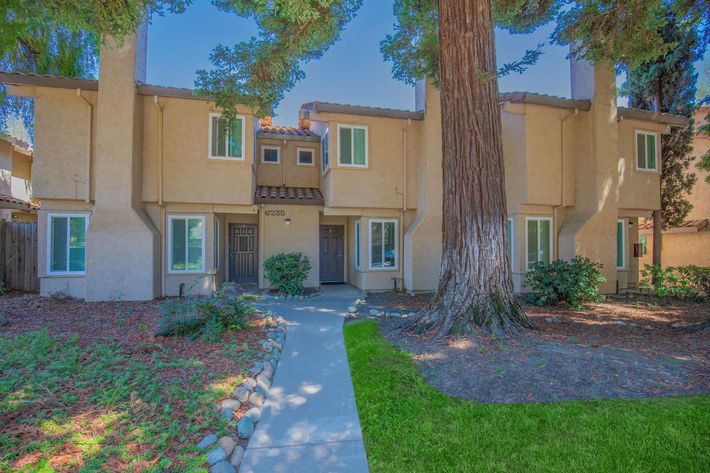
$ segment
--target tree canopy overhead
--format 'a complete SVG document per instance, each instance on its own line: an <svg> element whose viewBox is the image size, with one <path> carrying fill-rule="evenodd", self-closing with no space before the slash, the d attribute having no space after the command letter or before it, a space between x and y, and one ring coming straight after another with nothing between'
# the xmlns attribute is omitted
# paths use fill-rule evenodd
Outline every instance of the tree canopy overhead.
<svg viewBox="0 0 710 473"><path fill-rule="evenodd" d="M301 64L321 57L338 39L341 32L356 14L363 0L213 0L219 8L241 16L254 18L259 28L259 36L232 46L218 45L211 54L212 70L198 70L197 90L216 98L218 104L229 111L239 102L254 108L262 115L270 115L285 93L304 77ZM665 42L660 32L667 19L664 13L670 7L678 21L678 28L699 30L703 41L710 39L708 26L710 15L707 0L493 0L495 24L514 33L525 33L551 21L557 22L550 41L562 45L573 43L585 47L579 53L593 61L601 60L634 68L667 53L675 45ZM384 57L392 63L394 77L409 83L425 76L437 82L439 74L438 0L394 0L395 25L393 33L385 37L381 46ZM498 74L519 70L534 62L539 54L539 47L528 51L520 61L502 66Z"/></svg>

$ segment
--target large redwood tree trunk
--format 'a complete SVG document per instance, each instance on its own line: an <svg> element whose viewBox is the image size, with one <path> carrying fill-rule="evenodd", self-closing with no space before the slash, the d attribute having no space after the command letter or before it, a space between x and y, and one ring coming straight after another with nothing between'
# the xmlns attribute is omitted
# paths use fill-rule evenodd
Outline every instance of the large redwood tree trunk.
<svg viewBox="0 0 710 473"><path fill-rule="evenodd" d="M419 330L434 331L439 335L471 335L481 329L485 332L499 334L515 332L532 325L515 299L510 264L505 240L506 208L501 123L498 99L497 70L495 56L491 0L439 0L439 26L441 81L440 88L443 142L443 250L439 286L429 307L410 323Z"/></svg>

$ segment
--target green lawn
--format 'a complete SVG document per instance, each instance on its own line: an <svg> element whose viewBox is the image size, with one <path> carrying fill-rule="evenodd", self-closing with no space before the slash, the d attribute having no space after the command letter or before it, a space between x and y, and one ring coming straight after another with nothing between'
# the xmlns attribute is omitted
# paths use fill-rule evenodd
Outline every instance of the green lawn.
<svg viewBox="0 0 710 473"><path fill-rule="evenodd" d="M348 355L369 464L372 472L625 472L710 472L710 396L637 400L616 400L569 402L550 404L483 404L449 397L426 384L409 355L388 343L382 336L376 322L364 321L348 325L344 330Z"/></svg>
<svg viewBox="0 0 710 473"><path fill-rule="evenodd" d="M0 472L16 471L37 472L67 471L92 472L117 471L205 471L206 456L197 450L195 444L208 431L227 433L227 423L211 409L217 400L228 395L239 381L232 370L229 375L217 375L197 357L177 357L159 343L148 343L129 351L117 343L99 343L83 346L78 335L68 340L49 335L46 331L36 331L13 337L0 337ZM233 370L246 363L254 353L246 347L224 342L208 355L230 363Z"/></svg>

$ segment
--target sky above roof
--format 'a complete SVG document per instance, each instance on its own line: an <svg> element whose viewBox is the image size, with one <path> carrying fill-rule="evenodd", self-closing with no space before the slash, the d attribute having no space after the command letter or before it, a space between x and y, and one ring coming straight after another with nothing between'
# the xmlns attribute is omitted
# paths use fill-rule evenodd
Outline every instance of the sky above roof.
<svg viewBox="0 0 710 473"><path fill-rule="evenodd" d="M379 46L380 41L393 30L392 0L366 0L356 18L347 26L340 39L321 59L307 63L303 67L307 77L288 92L276 110L274 124L293 125L297 120L297 114L301 104L312 101L321 101L404 109L412 109L414 105L414 88L392 78L391 64L384 61ZM157 85L193 88L197 69L210 68L209 53L216 44L232 45L256 35L257 31L254 21L219 11L206 0L196 0L185 13L154 18L149 28L147 81ZM548 38L554 26L550 23L531 34L513 35L501 30L495 32L498 64L521 58L526 49L531 49L540 43L545 43L544 53L538 63L522 74L514 74L500 79L499 85L502 92L521 90L565 97L570 95L568 51L566 47L550 45Z"/></svg>

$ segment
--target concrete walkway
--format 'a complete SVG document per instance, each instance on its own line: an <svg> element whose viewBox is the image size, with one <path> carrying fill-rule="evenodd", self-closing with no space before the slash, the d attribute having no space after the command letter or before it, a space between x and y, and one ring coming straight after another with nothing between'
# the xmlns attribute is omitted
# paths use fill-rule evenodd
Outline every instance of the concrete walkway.
<svg viewBox="0 0 710 473"><path fill-rule="evenodd" d="M348 286L326 286L321 296L299 301L269 300L258 305L285 318L288 323L288 334L267 401L263 408L263 415L249 443L240 469L240 473L269 473L368 472L368 466L354 396L342 331L345 310L358 296L357 290Z"/></svg>

